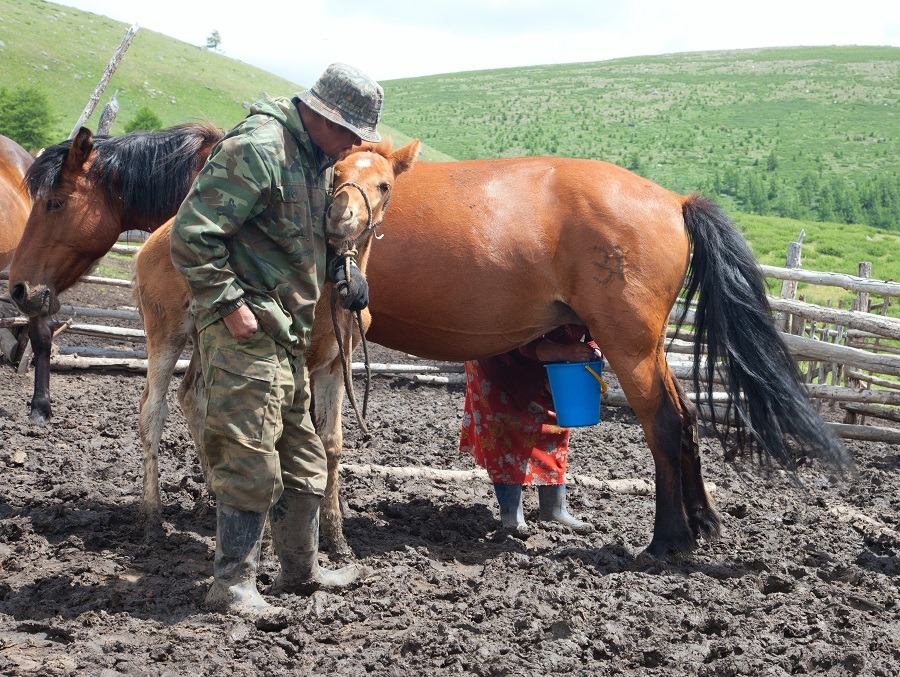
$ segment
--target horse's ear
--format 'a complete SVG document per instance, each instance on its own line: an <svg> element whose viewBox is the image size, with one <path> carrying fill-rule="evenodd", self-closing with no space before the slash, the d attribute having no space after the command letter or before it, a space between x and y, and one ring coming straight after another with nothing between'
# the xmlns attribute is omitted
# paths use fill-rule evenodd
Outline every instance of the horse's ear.
<svg viewBox="0 0 900 677"><path fill-rule="evenodd" d="M420 141L416 139L391 154L390 158L394 171L395 176L409 170L412 166L416 158L420 148Z"/></svg>
<svg viewBox="0 0 900 677"><path fill-rule="evenodd" d="M67 168L74 172L81 172L89 157L93 149L93 136L91 130L86 127L81 127L72 141L67 157L66 162Z"/></svg>

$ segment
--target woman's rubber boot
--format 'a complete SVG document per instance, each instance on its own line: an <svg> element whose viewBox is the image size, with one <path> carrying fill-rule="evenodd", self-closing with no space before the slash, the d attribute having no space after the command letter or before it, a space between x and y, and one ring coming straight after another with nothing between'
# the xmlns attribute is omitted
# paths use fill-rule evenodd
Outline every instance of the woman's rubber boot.
<svg viewBox="0 0 900 677"><path fill-rule="evenodd" d="M593 532L593 526L574 517L568 512L566 504L566 485L546 485L538 487L539 509L539 516L542 521L554 521L567 526L577 533L583 534Z"/></svg>
<svg viewBox="0 0 900 677"><path fill-rule="evenodd" d="M522 495L522 486L517 484L510 484L494 483L493 485L499 506L502 528L519 533L526 533L528 528L524 518Z"/></svg>
<svg viewBox="0 0 900 677"><path fill-rule="evenodd" d="M319 510L322 497L285 490L279 500L270 510L270 523L274 547L281 564L281 571L267 593L274 595L285 593L309 594L320 588L343 588L357 581L363 572L361 567L351 565L335 570L322 569L318 563L319 537Z"/></svg>
<svg viewBox="0 0 900 677"><path fill-rule="evenodd" d="M256 586L256 580L259 563L262 534L267 514L240 510L225 504L219 500L217 507L217 529L214 565L214 581L205 598L205 607L210 610L240 615L253 621L270 620L274 621L288 614L286 610L269 604L262 598Z"/></svg>

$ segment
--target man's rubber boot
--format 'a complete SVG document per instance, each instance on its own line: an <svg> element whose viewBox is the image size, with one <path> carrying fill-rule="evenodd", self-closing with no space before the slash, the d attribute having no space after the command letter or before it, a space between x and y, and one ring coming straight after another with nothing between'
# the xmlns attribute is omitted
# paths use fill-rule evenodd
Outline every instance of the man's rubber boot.
<svg viewBox="0 0 900 677"><path fill-rule="evenodd" d="M568 512L566 504L566 485L546 485L538 487L539 509L539 516L542 521L554 521L567 526L577 533L583 534L593 532L593 526L574 517Z"/></svg>
<svg viewBox="0 0 900 677"><path fill-rule="evenodd" d="M274 595L285 593L308 594L320 588L342 588L350 585L360 578L363 569L352 564L336 570L324 569L318 565L319 533L319 511L321 500L319 496L286 490L270 511L270 523L274 547L281 564L281 571L267 593Z"/></svg>
<svg viewBox="0 0 900 677"><path fill-rule="evenodd" d="M205 606L210 610L240 615L254 621L276 620L289 612L281 608L270 605L261 596L256 586L256 579L259 563L262 534L267 514L239 510L219 501L217 507L217 529L214 568L214 581L205 598Z"/></svg>
<svg viewBox="0 0 900 677"><path fill-rule="evenodd" d="M510 484L494 483L493 485L498 502L501 521L503 528L517 532L526 532L528 528L524 518L522 494L522 486L517 484Z"/></svg>

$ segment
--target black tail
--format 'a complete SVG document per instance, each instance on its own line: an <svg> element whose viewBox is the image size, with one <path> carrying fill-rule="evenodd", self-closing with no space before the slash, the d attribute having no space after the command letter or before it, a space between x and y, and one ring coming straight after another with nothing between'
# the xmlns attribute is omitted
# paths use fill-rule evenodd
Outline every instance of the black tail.
<svg viewBox="0 0 900 677"><path fill-rule="evenodd" d="M795 460L800 454L815 457L832 466L843 467L851 463L847 451L810 405L795 362L774 326L762 275L757 262L737 227L716 204L692 194L683 205L683 215L693 248L685 304L697 296L693 377L696 394L700 395L701 347L705 342L707 348L706 395L712 406L713 378L717 371L727 378L730 401L724 426L712 420L712 426L723 445L733 426L739 451L748 445L755 448L759 458L770 457L787 468L796 468Z"/></svg>

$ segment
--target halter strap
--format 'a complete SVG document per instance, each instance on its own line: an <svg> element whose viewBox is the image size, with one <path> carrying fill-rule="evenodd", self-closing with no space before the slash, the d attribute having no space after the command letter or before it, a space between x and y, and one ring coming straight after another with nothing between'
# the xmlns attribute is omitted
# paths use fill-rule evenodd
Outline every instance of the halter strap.
<svg viewBox="0 0 900 677"><path fill-rule="evenodd" d="M381 225L382 220L373 223L373 212L368 195L360 185L351 181L347 181L335 189L333 193L335 196L346 187L354 187L360 192L367 210L367 224L356 236L344 241L350 249L355 249L358 244L369 232L373 232L376 239L382 239L375 230ZM390 199L389 193L383 207L382 214L385 210Z"/></svg>

